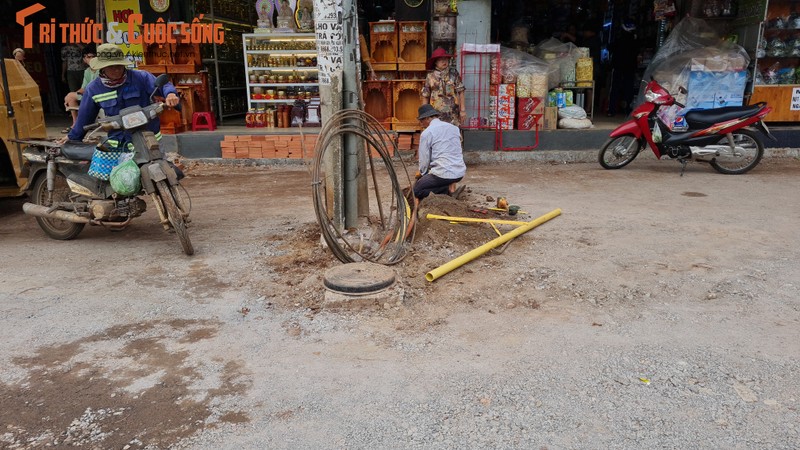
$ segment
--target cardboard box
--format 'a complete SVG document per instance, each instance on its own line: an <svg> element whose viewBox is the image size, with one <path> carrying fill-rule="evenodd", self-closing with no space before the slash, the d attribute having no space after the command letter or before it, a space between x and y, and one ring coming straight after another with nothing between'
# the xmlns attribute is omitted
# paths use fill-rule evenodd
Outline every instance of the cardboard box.
<svg viewBox="0 0 800 450"><path fill-rule="evenodd" d="M502 96L515 97L516 93L516 84L500 84L498 85L490 85L490 96Z"/></svg>
<svg viewBox="0 0 800 450"><path fill-rule="evenodd" d="M730 106L742 106L747 76L746 71L726 72L705 72L691 71L687 88L688 92L685 103L686 109L709 109Z"/></svg>
<svg viewBox="0 0 800 450"><path fill-rule="evenodd" d="M497 128L503 130L513 130L514 128L514 119L512 118L499 118L501 119L497 119Z"/></svg>
<svg viewBox="0 0 800 450"><path fill-rule="evenodd" d="M558 107L545 107L545 111L543 119L543 130L553 130L557 129L558 113Z"/></svg>
<svg viewBox="0 0 800 450"><path fill-rule="evenodd" d="M544 99L540 97L533 97L529 98L517 98L517 106L516 110L518 116L522 116L526 114L544 114Z"/></svg>
<svg viewBox="0 0 800 450"><path fill-rule="evenodd" d="M503 118L508 118L513 119L515 116L515 105L513 97L501 96L502 97L491 96L489 100L489 113L490 117Z"/></svg>
<svg viewBox="0 0 800 450"><path fill-rule="evenodd" d="M541 127L541 123L543 115L539 114L526 113L524 114L519 114L516 119L516 130L532 130L538 126Z"/></svg>

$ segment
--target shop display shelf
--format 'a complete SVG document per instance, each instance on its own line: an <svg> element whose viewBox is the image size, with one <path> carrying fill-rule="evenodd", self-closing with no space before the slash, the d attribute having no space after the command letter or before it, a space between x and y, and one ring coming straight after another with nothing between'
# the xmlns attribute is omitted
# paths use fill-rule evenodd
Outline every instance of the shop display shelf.
<svg viewBox="0 0 800 450"><path fill-rule="evenodd" d="M250 83L249 85L252 87L314 87L318 86L318 83Z"/></svg>
<svg viewBox="0 0 800 450"><path fill-rule="evenodd" d="M317 67L299 66L272 66L274 67L266 66L248 66L248 70L275 71L317 71L318 69Z"/></svg>
<svg viewBox="0 0 800 450"><path fill-rule="evenodd" d="M251 77L264 76L283 78L286 74L290 76L304 72L312 72L316 74L319 70L318 66L311 63L304 65L286 65L295 63L294 59L286 56L309 57L305 60L316 60L317 54L315 40L317 36L313 33L251 33L242 35L246 89L246 101L248 110L263 109L265 105L294 103L298 98L294 96L285 98L252 98L256 96L261 97L261 90L271 89L292 91L293 95L295 90L311 92L318 96L319 82L266 82L252 81ZM305 101L318 101L318 97L304 98ZM269 59L262 55L275 55L277 60ZM265 66L267 62L271 64L277 63L282 65ZM302 80L308 80L303 73ZM293 81L298 80L292 76ZM268 49L277 47L280 49ZM312 80L316 81L315 75Z"/></svg>

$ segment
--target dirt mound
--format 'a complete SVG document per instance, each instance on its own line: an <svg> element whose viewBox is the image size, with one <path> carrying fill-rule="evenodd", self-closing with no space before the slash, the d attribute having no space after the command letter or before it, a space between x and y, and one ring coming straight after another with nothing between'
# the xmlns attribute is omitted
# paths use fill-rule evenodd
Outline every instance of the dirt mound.
<svg viewBox="0 0 800 450"><path fill-rule="evenodd" d="M452 283L463 283L463 277L474 273L471 269L458 270L447 275L448 282L438 286L425 280L424 275L431 270L444 264L497 237L497 232L489 223L463 223L445 220L427 218L428 214L433 215L467 218L524 221L531 220L527 215L510 216L504 211L493 211L488 209L495 206L495 199L486 194L473 192L468 187L457 199L446 195L431 195L420 203L419 217L412 242L406 245L407 255L404 260L393 266L409 298L421 298L432 293L435 298L452 288ZM323 248L318 223L312 222L299 225L290 232L277 233L268 237L271 247L259 263L271 272L271 278L255 277L247 283L252 285L277 307L303 307L315 311L321 308L324 291L322 280L326 269L340 263L329 250ZM497 224L497 229L503 233L510 231L515 225ZM484 258L499 253L500 248L489 252ZM499 261L487 264L505 264ZM287 290L291 292L291 296L285 295Z"/></svg>

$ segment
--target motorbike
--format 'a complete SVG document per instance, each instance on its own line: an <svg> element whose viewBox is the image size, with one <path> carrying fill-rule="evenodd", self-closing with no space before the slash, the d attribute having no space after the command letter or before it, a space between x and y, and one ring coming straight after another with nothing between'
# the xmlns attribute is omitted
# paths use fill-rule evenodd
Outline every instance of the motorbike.
<svg viewBox="0 0 800 450"><path fill-rule="evenodd" d="M693 160L709 163L717 172L724 174L744 174L757 166L763 156L764 147L758 135L749 127L754 126L770 139L775 140L762 119L773 109L763 102L748 106L735 106L704 110L690 110L683 117L683 122L672 128L666 125L657 114L660 108L675 105L683 108L668 91L652 78L645 87L644 102L633 110L630 119L613 130L609 139L600 150L598 157L600 165L606 169L619 169L630 163L647 144L658 159L674 159L682 164L681 175L683 175L687 162Z"/></svg>
<svg viewBox="0 0 800 450"><path fill-rule="evenodd" d="M85 131L102 129L106 131L125 129L130 132L133 149L132 158L140 170L141 189L133 195L121 195L114 191L110 182L93 177L88 172L95 148L104 149L104 145L87 142L68 142L61 144L54 141L34 140L21 140L17 142L27 145L23 154L25 172L30 180L30 201L23 205L24 212L35 217L42 230L52 239L67 240L75 238L87 224L107 227L112 230L125 228L135 217L141 216L148 206L143 197L148 196L157 210L160 222L166 231L175 231L185 255L192 255L194 251L187 229L191 206L185 191L180 185L184 173L164 159L156 137L146 126L150 121L157 120L164 108L163 102L152 102L156 90L167 83L168 75L160 75L155 81L156 89L150 96L151 104L145 107L133 106L122 109L118 115L106 117L84 127Z"/></svg>

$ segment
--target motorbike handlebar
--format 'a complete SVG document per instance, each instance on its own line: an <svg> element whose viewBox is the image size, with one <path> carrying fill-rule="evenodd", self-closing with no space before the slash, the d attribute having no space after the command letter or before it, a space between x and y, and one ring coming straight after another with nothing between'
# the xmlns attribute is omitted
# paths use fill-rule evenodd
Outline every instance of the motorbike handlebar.
<svg viewBox="0 0 800 450"><path fill-rule="evenodd" d="M681 108L685 108L685 105L681 103L676 101L675 103L674 101L674 104Z"/></svg>
<svg viewBox="0 0 800 450"><path fill-rule="evenodd" d="M98 122L84 126L83 129L83 131L89 131L102 125Z"/></svg>

